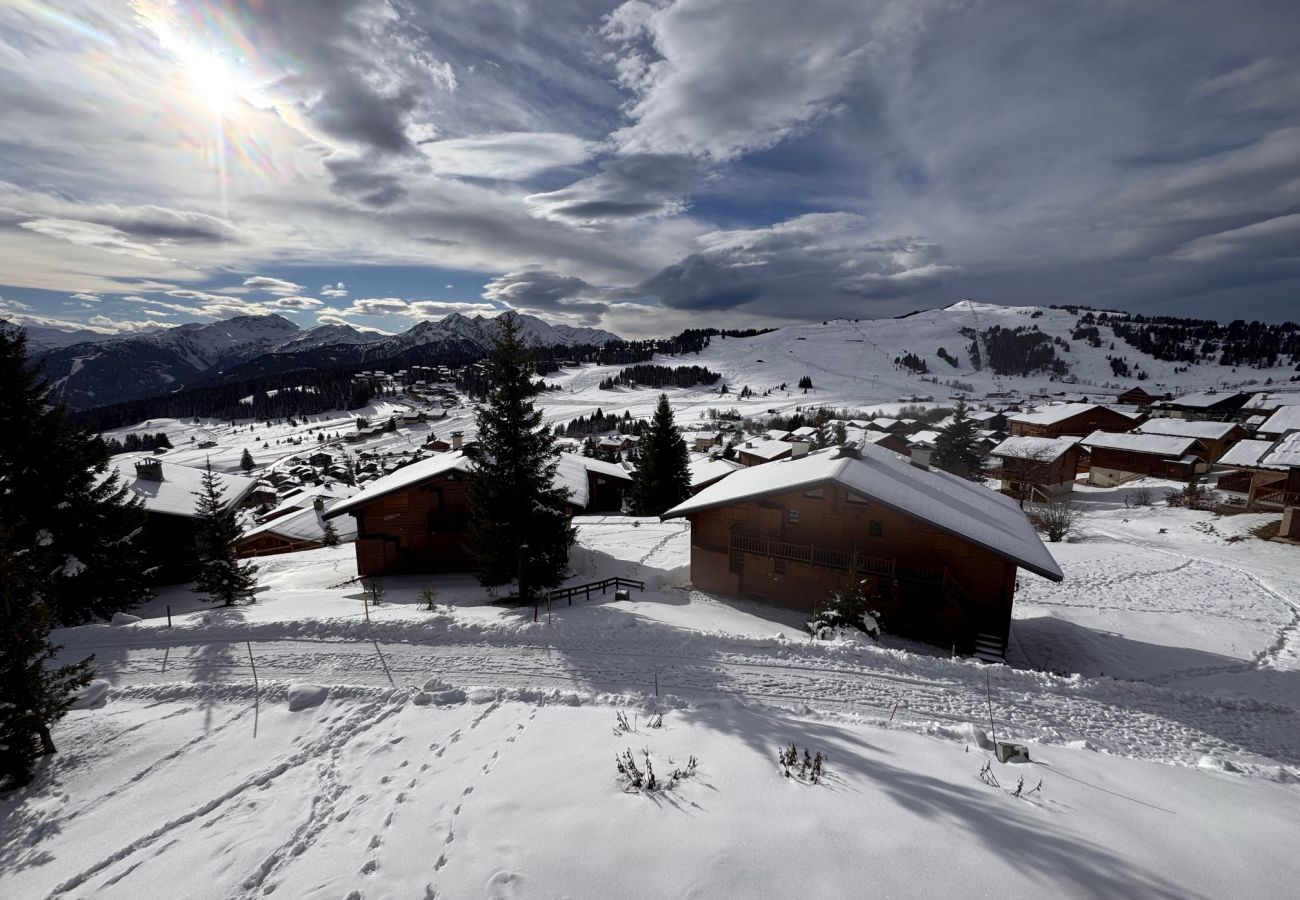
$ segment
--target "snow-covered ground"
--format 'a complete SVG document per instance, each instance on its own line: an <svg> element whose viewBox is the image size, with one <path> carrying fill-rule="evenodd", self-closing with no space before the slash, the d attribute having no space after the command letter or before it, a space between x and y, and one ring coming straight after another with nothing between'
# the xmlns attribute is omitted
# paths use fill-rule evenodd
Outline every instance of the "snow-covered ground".
<svg viewBox="0 0 1300 900"><path fill-rule="evenodd" d="M812 643L790 611L705 595L685 586L690 537L685 523L608 516L581 519L573 582L624 574L648 583L624 602L608 594L535 611L494 605L469 576L388 578L386 601L366 614L349 546L265 558L257 604L213 610L182 587L163 591L134 626L89 625L59 633L70 657L92 652L108 691L57 727L61 748L32 790L0 801L0 869L7 896L341 897L930 895L1290 897L1299 872L1291 845L1300 823L1300 661L1296 641L1300 562L1296 549L1249 535L1264 517L1123 506L1126 489L1082 490L1086 510L1079 541L1051 546L1067 577L1060 586L1023 575L1008 666L987 667L903 641ZM623 794L612 758L623 749L648 750L660 779L696 755L699 771L663 794ZM776 764L776 746L790 742L828 754L828 778L815 786L784 779ZM980 782L991 710L995 734L1028 744L1032 763L992 765L1001 788ZM616 711L624 710L638 732L614 735ZM419 608L420 587L439 589L435 610ZM650 712L663 712L663 728L647 727Z"/></svg>

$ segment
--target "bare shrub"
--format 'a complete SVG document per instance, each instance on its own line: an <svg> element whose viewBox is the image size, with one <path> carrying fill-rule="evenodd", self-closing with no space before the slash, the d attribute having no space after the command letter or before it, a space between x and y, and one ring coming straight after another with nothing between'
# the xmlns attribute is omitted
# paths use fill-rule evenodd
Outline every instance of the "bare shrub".
<svg viewBox="0 0 1300 900"><path fill-rule="evenodd" d="M1076 532L1080 514L1078 508L1068 501L1051 501L1034 507L1031 518L1039 529L1045 534L1050 542L1061 542Z"/></svg>
<svg viewBox="0 0 1300 900"><path fill-rule="evenodd" d="M1154 499L1152 490L1148 487L1141 487L1129 491L1126 497L1126 505L1133 507L1147 507L1152 505Z"/></svg>

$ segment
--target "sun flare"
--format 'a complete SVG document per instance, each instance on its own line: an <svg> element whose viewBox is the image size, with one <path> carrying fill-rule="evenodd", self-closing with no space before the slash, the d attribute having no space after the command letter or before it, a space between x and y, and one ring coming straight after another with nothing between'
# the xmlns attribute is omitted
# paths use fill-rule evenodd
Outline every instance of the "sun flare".
<svg viewBox="0 0 1300 900"><path fill-rule="evenodd" d="M215 55L202 52L196 52L184 58L183 63L191 92L208 107L214 115L224 118L230 116L235 110L239 94L236 78L225 63Z"/></svg>

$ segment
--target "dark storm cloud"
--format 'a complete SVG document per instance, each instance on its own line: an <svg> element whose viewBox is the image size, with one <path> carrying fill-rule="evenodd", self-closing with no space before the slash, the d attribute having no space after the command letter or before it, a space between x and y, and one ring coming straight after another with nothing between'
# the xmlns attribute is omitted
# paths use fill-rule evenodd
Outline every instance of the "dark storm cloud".
<svg viewBox="0 0 1300 900"><path fill-rule="evenodd" d="M398 175L382 170L382 164L375 159L349 158L326 159L325 166L333 176L332 187L337 193L357 200L371 207L388 207L406 198L407 193Z"/></svg>

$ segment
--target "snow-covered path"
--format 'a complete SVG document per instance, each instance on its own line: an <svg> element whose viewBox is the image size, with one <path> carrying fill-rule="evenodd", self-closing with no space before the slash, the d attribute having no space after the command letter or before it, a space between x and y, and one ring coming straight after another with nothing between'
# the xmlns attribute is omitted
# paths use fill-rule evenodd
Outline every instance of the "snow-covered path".
<svg viewBox="0 0 1300 900"><path fill-rule="evenodd" d="M618 634L564 635L553 641L488 642L308 639L250 641L259 677L264 681L416 688L432 677L463 687L566 689L617 695L659 692L696 701L724 697L801 709L807 707L879 720L890 718L919 728L989 719L984 677L991 677L993 715L1000 734L1046 743L1085 741L1093 747L1135 758L1196 764L1208 758L1271 772L1279 763L1300 772L1300 726L1292 708L1249 700L1215 697L1105 678L1066 678L1003 667L987 669L967 661L909 655L873 647L835 648L785 641L728 640L722 636L673 643L667 629L647 624ZM223 638L208 642L158 639L156 635L109 645L78 645L76 652L95 651L100 674L121 685L252 682L248 644Z"/></svg>

